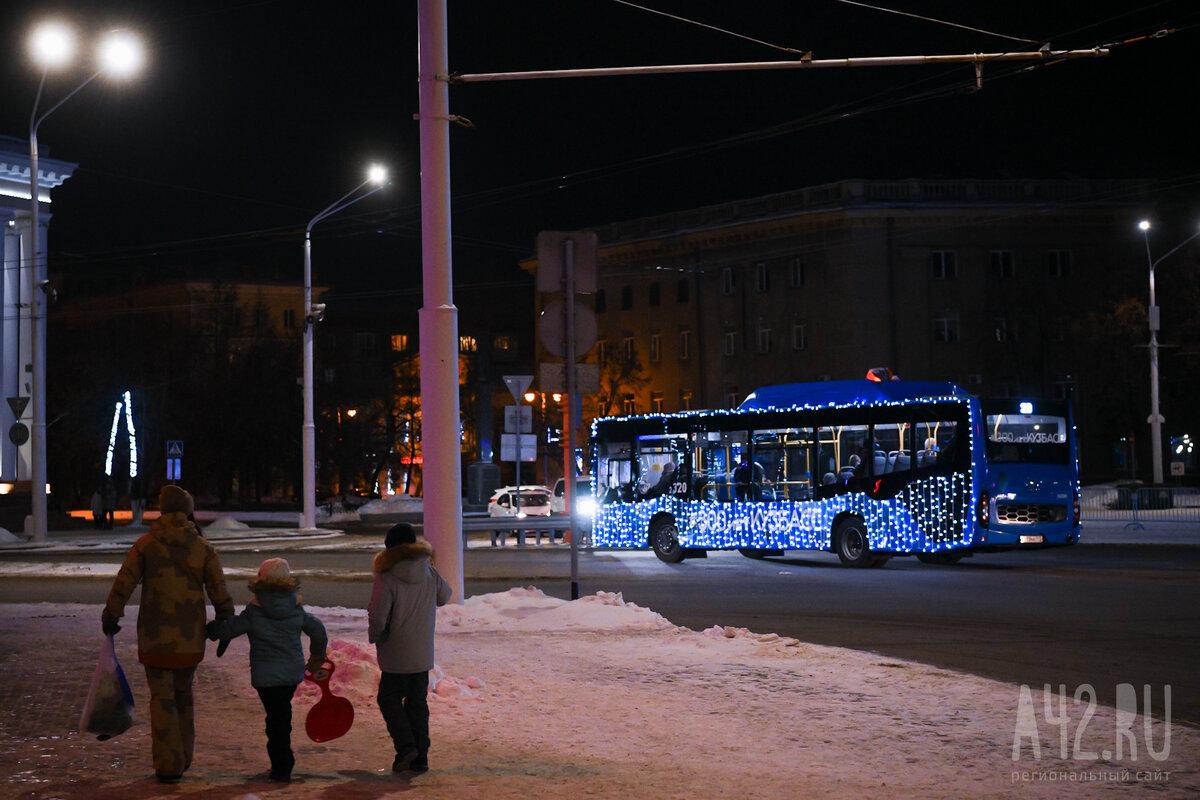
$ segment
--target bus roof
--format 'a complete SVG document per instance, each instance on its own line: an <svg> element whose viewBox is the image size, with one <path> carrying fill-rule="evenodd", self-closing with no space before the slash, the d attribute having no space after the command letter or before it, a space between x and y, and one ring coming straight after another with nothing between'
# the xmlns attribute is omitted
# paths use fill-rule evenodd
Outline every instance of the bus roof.
<svg viewBox="0 0 1200 800"><path fill-rule="evenodd" d="M739 410L784 409L794 407L815 407L861 405L882 405L969 396L967 392L953 382L896 381L878 382L864 379L771 385L756 389L738 406Z"/></svg>

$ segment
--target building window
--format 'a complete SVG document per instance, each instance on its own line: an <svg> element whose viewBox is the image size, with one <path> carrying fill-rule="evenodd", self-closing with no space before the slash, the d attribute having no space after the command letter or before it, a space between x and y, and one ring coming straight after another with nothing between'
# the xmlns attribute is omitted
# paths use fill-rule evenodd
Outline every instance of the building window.
<svg viewBox="0 0 1200 800"><path fill-rule="evenodd" d="M604 313L606 310L606 299L605 290L599 288L595 294L595 309L596 313Z"/></svg>
<svg viewBox="0 0 1200 800"><path fill-rule="evenodd" d="M956 260L954 251L944 251L940 250L931 252L932 274L934 279L944 280L948 280L956 278Z"/></svg>
<svg viewBox="0 0 1200 800"><path fill-rule="evenodd" d="M726 407L731 408L736 408L740 402L740 393L737 387L730 387L726 393Z"/></svg>
<svg viewBox="0 0 1200 800"><path fill-rule="evenodd" d="M664 409L663 392L653 391L652 390L650 400L650 411L653 413L663 413Z"/></svg>
<svg viewBox="0 0 1200 800"><path fill-rule="evenodd" d="M460 338L460 352L468 353L477 351L477 341L474 336L462 335Z"/></svg>
<svg viewBox="0 0 1200 800"><path fill-rule="evenodd" d="M1066 250L1056 249L1047 252L1047 262L1048 272L1051 277L1062 278L1068 276L1071 260L1071 252Z"/></svg>
<svg viewBox="0 0 1200 800"><path fill-rule="evenodd" d="M722 270L722 290L725 295L733 294L736 288L736 276L732 267L724 267Z"/></svg>
<svg viewBox="0 0 1200 800"><path fill-rule="evenodd" d="M690 283L688 278L680 278L677 282L677 290L676 295L678 304L686 304L690 302Z"/></svg>
<svg viewBox="0 0 1200 800"><path fill-rule="evenodd" d="M367 332L360 332L355 334L355 348L358 356L363 357L369 357L375 355L376 351L376 338L375 334Z"/></svg>
<svg viewBox="0 0 1200 800"><path fill-rule="evenodd" d="M956 343L959 339L959 326L957 310L948 309L938 312L934 317L934 341L941 343Z"/></svg>
<svg viewBox="0 0 1200 800"><path fill-rule="evenodd" d="M286 329L294 329L295 327L296 314L294 309L283 309L283 327Z"/></svg>
<svg viewBox="0 0 1200 800"><path fill-rule="evenodd" d="M393 334L390 338L391 351L396 352L402 352L408 349L408 334ZM460 338L460 350L461 348L461 337Z"/></svg>
<svg viewBox="0 0 1200 800"><path fill-rule="evenodd" d="M649 339L649 360L653 363L661 362L661 334L657 332L651 332Z"/></svg>
<svg viewBox="0 0 1200 800"><path fill-rule="evenodd" d="M1016 322L1005 318L997 318L995 321L995 337L997 342L1017 341L1016 328Z"/></svg>
<svg viewBox="0 0 1200 800"><path fill-rule="evenodd" d="M622 341L622 347L623 359L627 362L633 362L635 351L634 338L631 336L625 336Z"/></svg>
<svg viewBox="0 0 1200 800"><path fill-rule="evenodd" d="M791 345L793 350L798 351L807 349L807 325L804 323L794 323L792 327Z"/></svg>
<svg viewBox="0 0 1200 800"><path fill-rule="evenodd" d="M323 371L323 376L325 384L330 384L334 382L336 378L336 369L333 367L326 367Z"/></svg>
<svg viewBox="0 0 1200 800"><path fill-rule="evenodd" d="M995 276L1002 279L1012 278L1015 274L1015 266L1012 252L1007 250L992 250L990 256L992 271Z"/></svg>
<svg viewBox="0 0 1200 800"><path fill-rule="evenodd" d="M628 310L632 309L633 303L633 287L630 285L624 285L621 290L621 310Z"/></svg>
<svg viewBox="0 0 1200 800"><path fill-rule="evenodd" d="M1054 381L1053 390L1055 400L1074 400L1076 392L1076 387L1075 383L1069 375Z"/></svg>
<svg viewBox="0 0 1200 800"><path fill-rule="evenodd" d="M983 378L981 374L975 373L969 373L967 376L967 386L981 386L983 382Z"/></svg>
<svg viewBox="0 0 1200 800"><path fill-rule="evenodd" d="M635 395L628 393L623 396L622 407L623 414L628 415L632 415L636 413L636 404Z"/></svg>
<svg viewBox="0 0 1200 800"><path fill-rule="evenodd" d="M999 396L1005 398L1016 398L1020 396L1020 383L1010 377L1000 381L999 388Z"/></svg>
<svg viewBox="0 0 1200 800"><path fill-rule="evenodd" d="M602 338L596 340L595 346L598 366L602 367L606 366L608 359L608 343L606 339Z"/></svg>
<svg viewBox="0 0 1200 800"><path fill-rule="evenodd" d="M724 341L723 354L727 356L731 356L736 354L737 344L737 336L736 331L727 331L724 335Z"/></svg>
<svg viewBox="0 0 1200 800"><path fill-rule="evenodd" d="M648 303L650 307L658 307L660 304L660 296L661 294L660 285L657 281L650 284L648 294Z"/></svg>
<svg viewBox="0 0 1200 800"><path fill-rule="evenodd" d="M504 354L515 353L516 349L516 342L514 337L510 335L501 334L494 337L493 342L493 351L498 354Z"/></svg>
<svg viewBox="0 0 1200 800"><path fill-rule="evenodd" d="M756 281L756 287L758 292L767 292L770 288L770 277L768 265L764 262L758 262L755 267Z"/></svg>
<svg viewBox="0 0 1200 800"><path fill-rule="evenodd" d="M756 342L757 353L764 354L771 352L771 329L767 327L760 327L757 329Z"/></svg>
<svg viewBox="0 0 1200 800"><path fill-rule="evenodd" d="M789 262L789 273L790 285L794 288L805 286L805 263L799 258L792 258Z"/></svg>
<svg viewBox="0 0 1200 800"><path fill-rule="evenodd" d="M679 340L678 344L679 350L679 359L684 361L690 359L690 330L684 329L679 332Z"/></svg>
<svg viewBox="0 0 1200 800"><path fill-rule="evenodd" d="M687 410L692 410L693 406L693 393L690 391L681 391L679 396L680 398L679 406L680 404L680 410L686 411Z"/></svg>

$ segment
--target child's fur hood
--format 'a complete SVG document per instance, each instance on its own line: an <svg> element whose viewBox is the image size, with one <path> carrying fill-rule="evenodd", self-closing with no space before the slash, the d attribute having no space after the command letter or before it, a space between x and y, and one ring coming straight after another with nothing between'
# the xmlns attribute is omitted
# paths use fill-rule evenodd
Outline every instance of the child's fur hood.
<svg viewBox="0 0 1200 800"><path fill-rule="evenodd" d="M299 582L297 578L290 577L285 579L255 578L249 582L248 587L255 592L262 590L284 594L295 591L299 586Z"/></svg>
<svg viewBox="0 0 1200 800"><path fill-rule="evenodd" d="M433 547L428 543L421 540L415 543L403 544L388 548L376 555L374 559L374 572L382 573L399 563L423 557L433 557Z"/></svg>

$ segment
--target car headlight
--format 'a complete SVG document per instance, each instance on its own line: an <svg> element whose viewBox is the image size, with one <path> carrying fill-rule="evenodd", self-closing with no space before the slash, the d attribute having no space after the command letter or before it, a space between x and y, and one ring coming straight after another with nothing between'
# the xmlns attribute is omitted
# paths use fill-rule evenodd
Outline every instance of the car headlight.
<svg viewBox="0 0 1200 800"><path fill-rule="evenodd" d="M594 516L596 508L595 498L589 496L579 498L577 505L578 513L582 516L590 517Z"/></svg>

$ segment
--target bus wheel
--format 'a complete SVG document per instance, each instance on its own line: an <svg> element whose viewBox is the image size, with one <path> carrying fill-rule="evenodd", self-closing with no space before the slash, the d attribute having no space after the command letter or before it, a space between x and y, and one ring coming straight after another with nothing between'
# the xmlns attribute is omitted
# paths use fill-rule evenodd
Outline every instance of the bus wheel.
<svg viewBox="0 0 1200 800"><path fill-rule="evenodd" d="M668 563L678 563L684 559L684 550L678 541L678 533L675 521L672 517L662 516L652 521L649 530L650 545L657 557L662 561Z"/></svg>
<svg viewBox="0 0 1200 800"><path fill-rule="evenodd" d="M838 524L834 530L834 541L836 553L844 566L856 568L865 568L871 566L876 559L870 551L867 535L863 521L857 517L848 517Z"/></svg>
<svg viewBox="0 0 1200 800"><path fill-rule="evenodd" d="M956 553L946 552L939 552L935 553L918 553L917 558L921 563L933 565L954 565L960 560L962 556Z"/></svg>

